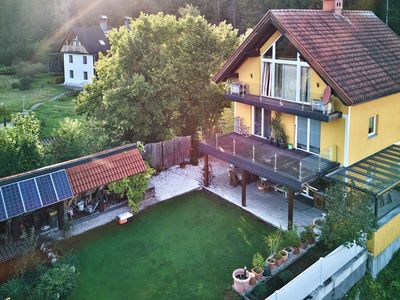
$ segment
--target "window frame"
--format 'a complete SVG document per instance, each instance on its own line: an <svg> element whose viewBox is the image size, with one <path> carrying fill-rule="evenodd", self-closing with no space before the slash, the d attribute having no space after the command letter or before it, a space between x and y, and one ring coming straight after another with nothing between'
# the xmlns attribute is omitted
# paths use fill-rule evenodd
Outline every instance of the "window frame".
<svg viewBox="0 0 400 300"><path fill-rule="evenodd" d="M84 80L88 80L88 73L89 72L85 71L83 73L83 78Z"/></svg>
<svg viewBox="0 0 400 300"><path fill-rule="evenodd" d="M87 57L85 54L83 57L83 64L86 65L87 65Z"/></svg>
<svg viewBox="0 0 400 300"><path fill-rule="evenodd" d="M73 55L69 54L69 63L73 63Z"/></svg>
<svg viewBox="0 0 400 300"><path fill-rule="evenodd" d="M260 82L260 95L285 100L285 101L301 103L305 105L311 105L312 102L300 101L301 93L301 67L308 67L310 70L310 66L307 62L300 60L300 54L301 53L297 52L297 60L286 60L276 59L276 45L277 41L281 38L286 38L281 34L261 55L261 78L264 78L264 72L263 63L270 63L270 92L271 95L267 95L263 93L265 90L263 86L263 82ZM275 74L276 64L281 64L292 65L296 66L296 89L295 100L280 98L275 96ZM264 58L264 56L272 47L272 58ZM310 101L311 99L311 94L310 96Z"/></svg>
<svg viewBox="0 0 400 300"><path fill-rule="evenodd" d="M69 73L70 77L69 75L70 79L74 79L74 71L73 70L69 70Z"/></svg>
<svg viewBox="0 0 400 300"><path fill-rule="evenodd" d="M368 118L368 138L369 138L373 137L377 135L377 115L374 115ZM372 126L373 131L371 132L369 132L370 126L369 128L371 118L373 118L373 128Z"/></svg>

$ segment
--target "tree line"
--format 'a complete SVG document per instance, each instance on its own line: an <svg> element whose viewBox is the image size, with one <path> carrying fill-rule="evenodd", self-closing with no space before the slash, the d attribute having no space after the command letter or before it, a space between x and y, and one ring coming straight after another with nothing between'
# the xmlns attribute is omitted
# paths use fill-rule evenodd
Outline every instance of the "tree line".
<svg viewBox="0 0 400 300"><path fill-rule="evenodd" d="M99 15L104 14L108 15L111 26L117 26L122 24L123 17L127 15L137 17L143 12L151 14L161 12L178 15L178 8L188 3L198 7L201 14L211 23L216 24L225 20L239 30L239 33L244 33L248 28L252 28L269 9L278 8L311 8L320 9L322 5L322 0L182 0L118 0L108 1L104 0L94 1L70 0L1 0L0 9L0 65L10 65L19 61L40 62L45 62L49 52L57 52L67 31L74 25L92 25L97 24ZM386 1L374 0L344 0L345 9L353 9L372 10L383 20L385 20L386 8ZM395 32L400 33L400 1L389 0L389 24Z"/></svg>

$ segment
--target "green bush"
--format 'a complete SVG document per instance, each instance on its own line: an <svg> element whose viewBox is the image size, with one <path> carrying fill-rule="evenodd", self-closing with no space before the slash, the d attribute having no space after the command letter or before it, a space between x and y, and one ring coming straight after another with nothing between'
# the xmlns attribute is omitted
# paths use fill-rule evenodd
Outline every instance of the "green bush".
<svg viewBox="0 0 400 300"><path fill-rule="evenodd" d="M260 253L256 253L253 257L252 264L254 270L258 273L262 272L265 264L265 260Z"/></svg>
<svg viewBox="0 0 400 300"><path fill-rule="evenodd" d="M8 66L0 65L0 75L12 75L16 74L15 70L12 66Z"/></svg>
<svg viewBox="0 0 400 300"><path fill-rule="evenodd" d="M21 77L26 76L34 76L38 74L42 73L46 71L46 68L44 64L39 62L40 63L33 63L21 61L22 62L19 62L13 66L15 70L17 75Z"/></svg>
<svg viewBox="0 0 400 300"><path fill-rule="evenodd" d="M24 76L20 79L19 84L19 89L22 90L28 90L32 88L33 78L29 76Z"/></svg>
<svg viewBox="0 0 400 300"><path fill-rule="evenodd" d="M65 80L63 75L59 75L61 76L57 76L54 80L54 84L60 84L64 83Z"/></svg>
<svg viewBox="0 0 400 300"><path fill-rule="evenodd" d="M12 89L19 89L20 85L20 83L18 82L13 82L11 85Z"/></svg>

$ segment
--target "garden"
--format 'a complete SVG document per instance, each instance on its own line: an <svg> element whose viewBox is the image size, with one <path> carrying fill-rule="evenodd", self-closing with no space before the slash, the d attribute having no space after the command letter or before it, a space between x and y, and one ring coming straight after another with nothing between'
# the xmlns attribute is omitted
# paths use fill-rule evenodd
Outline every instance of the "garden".
<svg viewBox="0 0 400 300"><path fill-rule="evenodd" d="M273 232L273 228L245 213L240 209L204 192L194 192L156 205L138 214L134 221L126 226L108 225L62 242L62 246L67 249L73 249L73 253L77 258L79 267L78 286L68 299L121 299L133 294L138 299L184 299L188 298L205 299L240 299L231 289L232 281L231 272L237 266L250 266L254 252L265 253L265 248L262 242L265 236Z"/></svg>

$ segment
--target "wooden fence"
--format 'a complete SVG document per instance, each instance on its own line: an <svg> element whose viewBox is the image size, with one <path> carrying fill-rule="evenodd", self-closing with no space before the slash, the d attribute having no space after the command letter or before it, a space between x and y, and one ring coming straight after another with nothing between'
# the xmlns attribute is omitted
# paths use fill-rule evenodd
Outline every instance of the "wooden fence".
<svg viewBox="0 0 400 300"><path fill-rule="evenodd" d="M171 140L155 143L145 144L145 157L149 161L151 166L158 170L166 169L173 166L178 165L182 163L186 163L190 162L192 145L191 144L191 136L184 137L177 137Z"/></svg>

